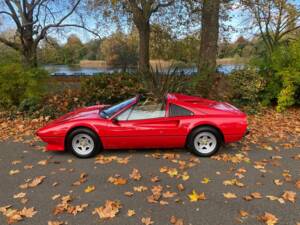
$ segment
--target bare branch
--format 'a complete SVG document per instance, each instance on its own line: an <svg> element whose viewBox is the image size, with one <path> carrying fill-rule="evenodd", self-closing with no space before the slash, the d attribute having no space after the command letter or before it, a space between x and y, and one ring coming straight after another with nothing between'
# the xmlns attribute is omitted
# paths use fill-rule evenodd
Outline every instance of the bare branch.
<svg viewBox="0 0 300 225"><path fill-rule="evenodd" d="M0 37L0 42L1 42L6 45L18 51L21 49L19 44L18 44L14 42L12 42L4 38Z"/></svg>

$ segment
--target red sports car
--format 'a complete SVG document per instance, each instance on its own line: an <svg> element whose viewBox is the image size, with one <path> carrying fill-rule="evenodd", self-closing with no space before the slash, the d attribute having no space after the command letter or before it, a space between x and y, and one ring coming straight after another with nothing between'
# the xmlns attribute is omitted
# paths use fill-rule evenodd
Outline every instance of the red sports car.
<svg viewBox="0 0 300 225"><path fill-rule="evenodd" d="M239 141L243 136L247 134L247 115L230 104L218 102L197 97L178 94L167 94L164 101L160 102L138 96L132 98L113 106L103 105L98 105L79 109L69 113L51 122L37 131L37 135L47 144L47 150L51 150L60 151L69 150L77 156L81 158L87 158L95 155L102 149L130 149L153 148L182 148L187 147L194 153L200 156L210 156L217 152L222 144Z"/></svg>

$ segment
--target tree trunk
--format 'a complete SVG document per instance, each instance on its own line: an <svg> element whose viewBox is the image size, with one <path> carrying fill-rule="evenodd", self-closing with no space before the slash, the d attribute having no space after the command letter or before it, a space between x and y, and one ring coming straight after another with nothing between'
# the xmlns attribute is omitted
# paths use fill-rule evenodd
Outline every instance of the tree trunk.
<svg viewBox="0 0 300 225"><path fill-rule="evenodd" d="M22 48L23 62L24 66L28 67L32 67L34 68L38 66L37 59L37 46L34 41L30 32L25 34L23 38L23 50Z"/></svg>
<svg viewBox="0 0 300 225"><path fill-rule="evenodd" d="M219 22L220 0L204 0L203 4L202 13L202 23L201 36L200 53L199 72L204 73L210 73L215 72L216 68L216 63L218 51L219 24Z"/></svg>
<svg viewBox="0 0 300 225"><path fill-rule="evenodd" d="M138 67L139 71L145 73L145 72L149 72L150 66L149 60L150 62L149 51L150 33L150 24L148 20L147 22L143 23L141 23L137 26L139 34L139 60Z"/></svg>
<svg viewBox="0 0 300 225"><path fill-rule="evenodd" d="M37 55L36 48L32 47L30 47L23 50L23 62L24 66L32 68L34 68L38 66L37 59Z"/></svg>

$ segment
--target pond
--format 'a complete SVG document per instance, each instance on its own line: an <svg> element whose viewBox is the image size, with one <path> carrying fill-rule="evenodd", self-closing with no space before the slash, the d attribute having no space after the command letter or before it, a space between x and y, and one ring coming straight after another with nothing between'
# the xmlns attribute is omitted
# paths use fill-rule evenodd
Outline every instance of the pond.
<svg viewBox="0 0 300 225"><path fill-rule="evenodd" d="M109 73L122 72L122 70L118 68L105 68L83 67L78 66L60 65L45 65L44 68L48 71L49 71L51 75L60 76L73 76L71 75L80 76L88 76L95 75L103 73ZM225 75L230 73L234 71L235 70L241 69L245 66L242 64L226 64L222 65L218 65L218 72L225 74ZM198 68L194 67L189 67L191 68L179 68L177 69L177 73L188 75L191 75L196 73ZM133 72L136 70L134 69L130 69L126 72ZM167 72L167 69L162 69L163 72Z"/></svg>

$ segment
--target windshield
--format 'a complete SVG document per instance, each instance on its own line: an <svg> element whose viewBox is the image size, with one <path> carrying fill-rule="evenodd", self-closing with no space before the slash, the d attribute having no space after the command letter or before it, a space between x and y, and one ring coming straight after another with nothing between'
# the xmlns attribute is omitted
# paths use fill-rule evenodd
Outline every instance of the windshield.
<svg viewBox="0 0 300 225"><path fill-rule="evenodd" d="M110 107L100 112L100 116L104 118L109 118L115 114L117 112L125 108L129 105L130 105L135 102L136 98L136 97L129 99L118 104Z"/></svg>

